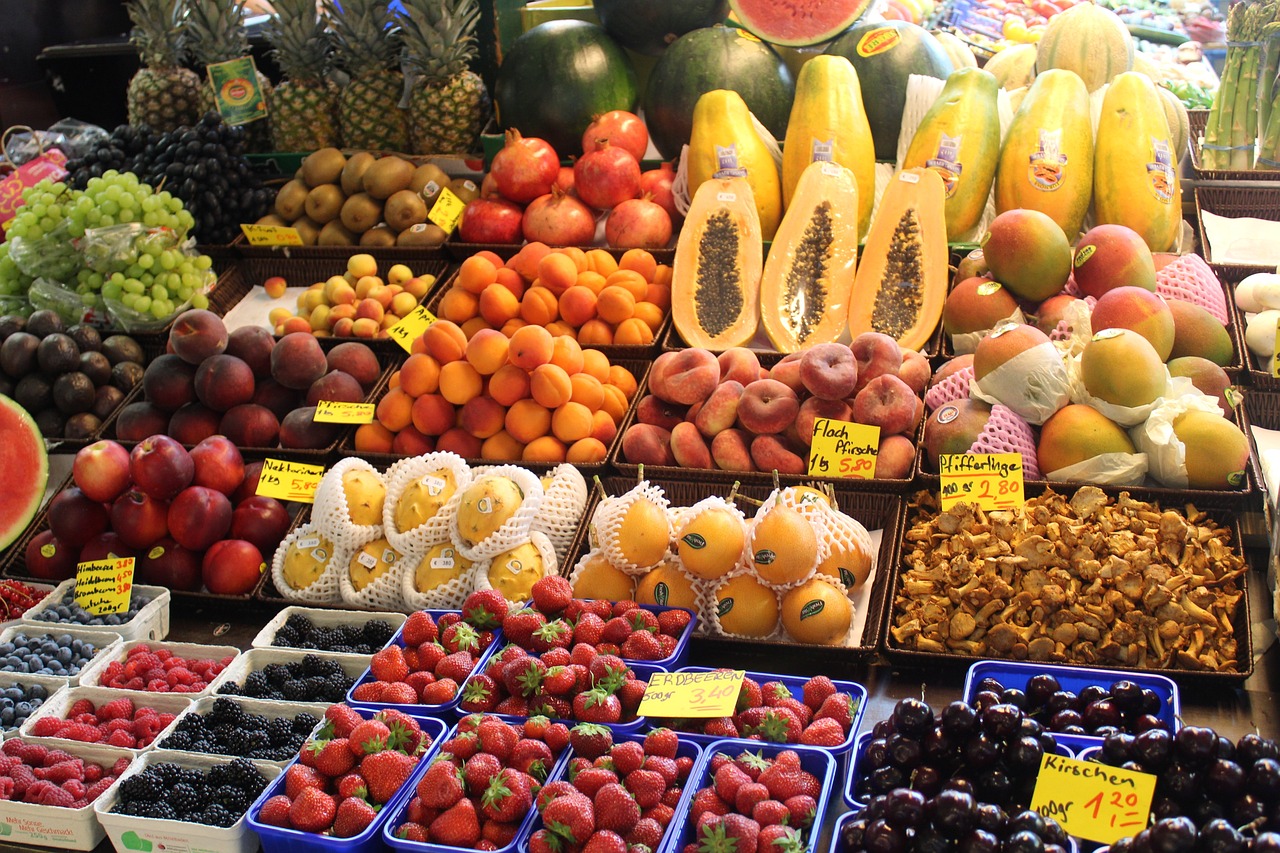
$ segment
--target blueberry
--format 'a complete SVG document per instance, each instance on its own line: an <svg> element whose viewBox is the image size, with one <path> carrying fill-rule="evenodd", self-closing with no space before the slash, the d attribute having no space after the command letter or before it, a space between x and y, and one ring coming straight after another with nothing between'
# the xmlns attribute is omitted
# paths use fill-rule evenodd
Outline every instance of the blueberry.
<svg viewBox="0 0 1280 853"><path fill-rule="evenodd" d="M117 614L111 614L106 617L105 624L114 626L122 624L121 617Z"/></svg>
<svg viewBox="0 0 1280 853"><path fill-rule="evenodd" d="M48 698L48 691L44 685L36 684L29 687L29 694L32 699L42 701Z"/></svg>
<svg viewBox="0 0 1280 853"><path fill-rule="evenodd" d="M11 701L20 701L24 696L23 688L15 686L6 689L3 694L5 699Z"/></svg>

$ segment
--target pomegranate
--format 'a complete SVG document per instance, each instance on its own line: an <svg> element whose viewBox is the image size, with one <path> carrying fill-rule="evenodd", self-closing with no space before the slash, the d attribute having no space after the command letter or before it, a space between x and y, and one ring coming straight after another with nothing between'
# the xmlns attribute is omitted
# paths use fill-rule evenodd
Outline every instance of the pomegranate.
<svg viewBox="0 0 1280 853"><path fill-rule="evenodd" d="M567 194L573 192L575 183L573 166L560 166L559 174L552 188L557 188Z"/></svg>
<svg viewBox="0 0 1280 853"><path fill-rule="evenodd" d="M640 168L637 159L625 149L606 142L595 150L579 158L574 165L575 189L578 196L584 202L594 208L607 210L628 199L635 199L640 193Z"/></svg>
<svg viewBox="0 0 1280 853"><path fill-rule="evenodd" d="M612 209L606 221L605 230L607 245L616 248L627 248L660 249L666 247L671 239L673 228L671 219L665 209L647 197L625 200Z"/></svg>
<svg viewBox="0 0 1280 853"><path fill-rule="evenodd" d="M479 198L467 203L464 208L458 230L459 239L465 242L488 243L521 243L521 233L522 211L518 205L500 198Z"/></svg>
<svg viewBox="0 0 1280 853"><path fill-rule="evenodd" d="M673 225L679 223L683 218L676 207L672 187L676 174L673 165L669 162L663 162L658 168L646 171L641 176L641 193L650 197L666 211Z"/></svg>
<svg viewBox="0 0 1280 853"><path fill-rule="evenodd" d="M600 141L606 141L612 145L624 148L639 161L643 159L648 146L649 138L645 124L636 114L622 110L613 110L596 117L584 132L582 139L583 153L586 154L596 150Z"/></svg>
<svg viewBox="0 0 1280 853"><path fill-rule="evenodd" d="M485 174L479 189L479 198L501 197L494 174L491 172Z"/></svg>
<svg viewBox="0 0 1280 853"><path fill-rule="evenodd" d="M531 201L549 192L559 173L560 165L558 156L549 143L539 138L525 138L514 128L506 131L504 147L495 155L490 168L499 192L509 200L522 203Z"/></svg>
<svg viewBox="0 0 1280 853"><path fill-rule="evenodd" d="M551 246L588 245L594 241L596 228L595 215L588 207L576 198L559 191L553 191L534 200L525 210L522 227L524 237L531 242L538 241Z"/></svg>

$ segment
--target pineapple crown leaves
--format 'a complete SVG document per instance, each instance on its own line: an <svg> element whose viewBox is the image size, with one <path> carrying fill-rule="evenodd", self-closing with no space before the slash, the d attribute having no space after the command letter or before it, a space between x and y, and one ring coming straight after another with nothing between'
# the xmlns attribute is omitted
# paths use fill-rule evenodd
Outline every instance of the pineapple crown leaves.
<svg viewBox="0 0 1280 853"><path fill-rule="evenodd" d="M186 0L187 10L186 28L190 53L197 63L203 66L225 61L249 54L248 36L243 24L244 0Z"/></svg>
<svg viewBox="0 0 1280 853"><path fill-rule="evenodd" d="M130 0L127 5L127 12L134 26L130 34L130 39L136 47L144 65L149 68L158 68L180 66L184 62L186 36L181 24L186 11L183 0Z"/></svg>
<svg viewBox="0 0 1280 853"><path fill-rule="evenodd" d="M280 67L285 77L295 82L320 83L328 73L333 53L333 41L325 16L317 14L315 0L275 0L274 4L277 14L264 25L264 34L273 48L273 57Z"/></svg>
<svg viewBox="0 0 1280 853"><path fill-rule="evenodd" d="M401 33L390 10L387 0L343 0L341 7L336 0L322 0L324 12L330 23L335 40L335 48L338 64L353 76L376 73L397 68L400 62L401 44Z"/></svg>
<svg viewBox="0 0 1280 853"><path fill-rule="evenodd" d="M479 20L479 10L477 0L404 0L398 17L402 32L408 65L427 78L428 82L442 83L465 70L476 52L474 31Z"/></svg>

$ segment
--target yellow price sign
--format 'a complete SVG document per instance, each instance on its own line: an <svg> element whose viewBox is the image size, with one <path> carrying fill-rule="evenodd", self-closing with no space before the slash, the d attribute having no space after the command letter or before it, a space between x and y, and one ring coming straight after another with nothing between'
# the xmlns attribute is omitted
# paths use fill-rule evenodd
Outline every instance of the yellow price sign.
<svg viewBox="0 0 1280 853"><path fill-rule="evenodd" d="M240 227L249 244L253 246L302 246L303 242L300 234L296 228L284 226L273 226L253 224L241 224Z"/></svg>
<svg viewBox="0 0 1280 853"><path fill-rule="evenodd" d="M435 323L437 319L425 306L420 304L397 323L388 329L388 336L395 341L407 352L412 352L413 344L429 326Z"/></svg>
<svg viewBox="0 0 1280 853"><path fill-rule="evenodd" d="M1271 368L1270 370L1271 376L1280 378L1280 320L1278 320L1276 326L1276 330L1273 343L1273 353L1271 361Z"/></svg>
<svg viewBox="0 0 1280 853"><path fill-rule="evenodd" d="M721 671L695 672L657 673L651 675L645 693L638 710L639 715L651 717L689 717L704 718L730 716L734 711L745 671Z"/></svg>
<svg viewBox="0 0 1280 853"><path fill-rule="evenodd" d="M79 563L76 570L75 603L94 615L107 615L127 611L131 600L135 562L135 557L105 559Z"/></svg>
<svg viewBox="0 0 1280 853"><path fill-rule="evenodd" d="M861 424L826 418L819 418L814 420L814 429L808 464L808 474L812 476L869 479L874 479L880 432L879 426Z"/></svg>
<svg viewBox="0 0 1280 853"><path fill-rule="evenodd" d="M286 501L313 503L316 490L325 470L324 465L312 465L268 458L263 463L257 486L256 494Z"/></svg>
<svg viewBox="0 0 1280 853"><path fill-rule="evenodd" d="M451 234L458 224L466 204L447 187L441 190L428 215L428 219L440 227L447 234Z"/></svg>
<svg viewBox="0 0 1280 853"><path fill-rule="evenodd" d="M316 405L312 422L323 423L366 424L374 421L375 409L375 403L357 403L342 401L319 400Z"/></svg>
<svg viewBox="0 0 1280 853"><path fill-rule="evenodd" d="M1121 838L1131 837L1147 826L1156 783L1154 775L1046 753L1042 757L1030 807L1061 824L1069 835L1110 845Z"/></svg>
<svg viewBox="0 0 1280 853"><path fill-rule="evenodd" d="M999 453L995 454L948 454L938 457L941 482L940 494L942 510L948 510L960 502L967 502L987 510L1009 509L1020 506L1025 502L1024 489L1023 461L1020 453Z"/></svg>

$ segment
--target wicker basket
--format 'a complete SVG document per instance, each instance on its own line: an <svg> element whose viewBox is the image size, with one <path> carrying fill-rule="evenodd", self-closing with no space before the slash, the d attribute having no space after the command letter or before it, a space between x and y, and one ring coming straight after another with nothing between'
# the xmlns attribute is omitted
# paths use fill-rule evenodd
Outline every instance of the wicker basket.
<svg viewBox="0 0 1280 853"><path fill-rule="evenodd" d="M1280 170L1259 169L1255 170L1223 170L1207 169L1202 166L1201 149L1202 141L1210 110L1187 110L1189 125L1189 144L1192 167L1197 178L1202 181L1280 181Z"/></svg>

